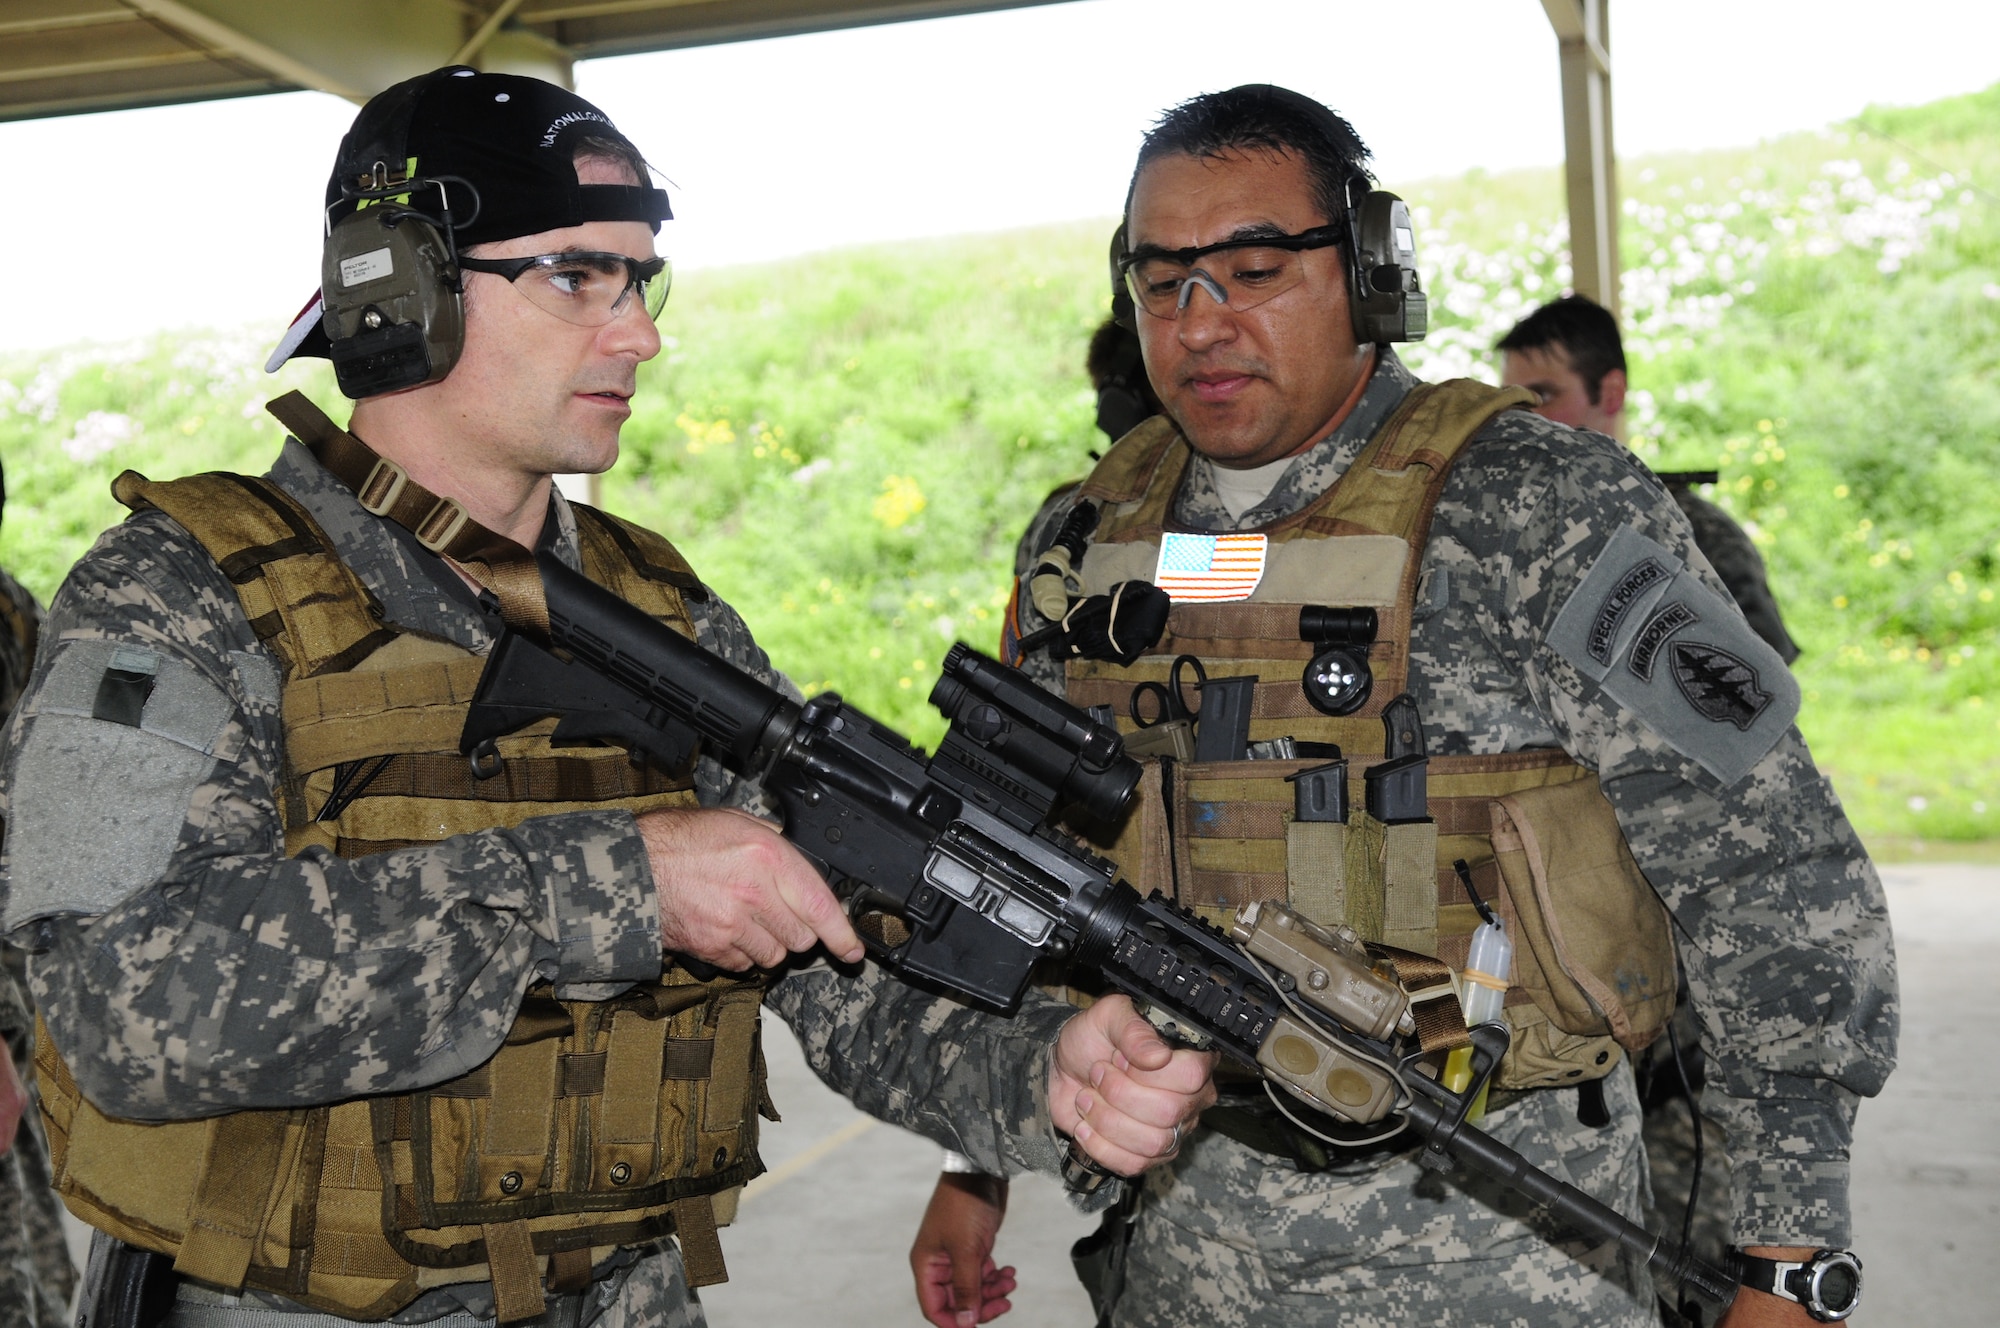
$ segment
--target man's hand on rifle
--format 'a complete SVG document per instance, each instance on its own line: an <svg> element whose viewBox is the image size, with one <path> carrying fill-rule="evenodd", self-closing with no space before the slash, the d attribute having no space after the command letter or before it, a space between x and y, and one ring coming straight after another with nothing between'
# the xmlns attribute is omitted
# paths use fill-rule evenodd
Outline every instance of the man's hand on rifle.
<svg viewBox="0 0 2000 1328"><path fill-rule="evenodd" d="M909 1254L921 1313L935 1328L970 1328L1006 1314L1012 1307L1008 1297L1016 1287L1015 1268L997 1266L992 1255L1008 1197L1008 1181L1002 1177L971 1173L941 1173Z"/></svg>
<svg viewBox="0 0 2000 1328"><path fill-rule="evenodd" d="M1120 1175L1132 1176L1177 1154L1183 1133L1216 1098L1211 1079L1215 1055L1170 1047L1122 994L1101 999L1064 1025L1051 1061L1048 1099L1055 1128L1075 1141L1097 1164Z"/></svg>
<svg viewBox="0 0 2000 1328"><path fill-rule="evenodd" d="M659 899L663 948L729 971L774 967L790 953L807 951L822 942L836 959L854 963L863 957L863 946L833 894L813 867L771 825L734 809L657 810L636 818L649 854Z"/></svg>

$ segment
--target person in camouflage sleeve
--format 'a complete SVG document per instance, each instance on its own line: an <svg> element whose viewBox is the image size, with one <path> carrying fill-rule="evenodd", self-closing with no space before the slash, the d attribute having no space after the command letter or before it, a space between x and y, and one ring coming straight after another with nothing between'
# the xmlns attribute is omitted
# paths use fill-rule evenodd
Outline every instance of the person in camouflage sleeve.
<svg viewBox="0 0 2000 1328"><path fill-rule="evenodd" d="M1560 749L1596 775L1631 852L1670 913L1708 1056L1709 1108L1726 1130L1736 1165L1732 1240L1755 1257L1800 1259L1849 1239L1848 1159L1858 1101L1879 1092L1893 1064L1898 1023L1890 926L1879 880L1792 720L1799 696L1779 656L1742 620L1667 490L1614 440L1506 409L1478 429L1446 475L1424 545L1409 638L1409 684L1433 758ZM1168 113L1142 146L1126 212L1132 253L1165 255L1191 274L1136 320L1149 378L1193 454L1171 503L1169 529L1215 533L1269 530L1326 496L1418 382L1388 348L1356 337L1342 246L1305 242L1256 269L1216 250L1211 272L1178 251L1293 237L1341 220L1365 151L1345 123L1293 92L1252 86L1197 98ZM1392 1142L1313 1165L1205 1129L1144 1182L1112 1324L1273 1328L1301 1325L1647 1325L1658 1321L1646 1272L1618 1251L1553 1227L1518 1196L1462 1169L1440 1177ZM1637 1221L1648 1190L1634 1077L1623 1057L1597 1088L1528 1090L1492 1110L1481 1128ZM1675 593L1713 643L1744 665L1709 692L1633 682L1636 621L1606 635L1601 663L1588 628L1618 621L1619 590L1678 570ZM1730 1327L1811 1322L1802 1305L1746 1288L1724 1321ZM1038 652L1018 664L1053 692L1066 688L1063 664ZM1045 509L1023 547L1046 548L1065 512ZM1020 634L1046 625L1023 593Z"/></svg>
<svg viewBox="0 0 2000 1328"><path fill-rule="evenodd" d="M495 1056L535 983L574 1003L604 1000L660 977L667 952L733 971L826 950L846 962L862 947L824 881L764 822L759 791L704 758L693 773L696 808L570 810L412 846L338 857L319 847L286 856L287 707L280 663L223 567L190 531L155 505L108 532L69 575L51 610L45 651L11 726L0 791L10 832L3 862L5 927L33 953L32 978L53 1038L93 1108L117 1117L169 1121L399 1094L467 1075ZM468 70L439 71L377 98L404 97L430 172L483 181L489 229L459 235L468 263L552 254L560 261L466 276L464 345L448 374L388 395L361 395L351 423L376 451L501 535L580 566L579 511L551 483L555 472L601 472L613 463L639 365L660 349L654 237L666 207L636 151L595 107L547 83ZM978 1014L882 976L815 964L778 977L768 1004L795 1027L817 1071L865 1109L967 1154L992 1171L1060 1170L1066 1138L1101 1166L1129 1175L1166 1156L1208 1100L1207 1058L1167 1048L1125 1003L1079 1015L1054 1001L1031 998L1014 1021ZM485 655L497 632L467 579L401 527L370 514L305 444L291 439L267 477L359 582L397 642ZM547 1324L696 1325L703 1319L672 1241L601 1249L581 1291L552 1284ZM279 1328L348 1322L276 1294L179 1278L169 1321L178 1328L247 1322ZM693 637L706 649L788 690L729 606L699 586L684 596ZM429 1284L394 1320L469 1328L496 1320L502 1291L478 1280ZM275 356L326 351L312 313ZM99 1232L85 1289L111 1276L118 1243ZM543 198L516 187L521 173L554 173Z"/></svg>
<svg viewBox="0 0 2000 1328"><path fill-rule="evenodd" d="M11 946L0 945L0 1033L7 1050L0 1058L0 1328L57 1328L64 1322L75 1275L61 1227L60 1209L50 1182L47 1149L30 1095L33 1013L25 998L25 955ZM32 594L9 574L0 569L0 719L11 712L27 684L40 631L41 611ZM4 481L0 481L0 504L4 504Z"/></svg>

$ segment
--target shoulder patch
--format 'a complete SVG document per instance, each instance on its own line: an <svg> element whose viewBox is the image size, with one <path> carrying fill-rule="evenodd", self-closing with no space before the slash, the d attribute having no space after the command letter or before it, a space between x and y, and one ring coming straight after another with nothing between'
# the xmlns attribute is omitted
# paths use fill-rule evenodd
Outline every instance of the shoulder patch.
<svg viewBox="0 0 2000 1328"><path fill-rule="evenodd" d="M1550 634L1549 645L1595 681L1601 681L1617 655L1625 649L1673 580L1684 570L1680 559L1627 525L1615 532L1560 612Z"/></svg>
<svg viewBox="0 0 2000 1328"><path fill-rule="evenodd" d="M187 663L148 649L101 640L60 641L39 690L31 697L13 758L11 817L5 844L5 926L9 929L48 914L101 914L156 879L166 868L184 829L192 796L213 771L235 705Z"/></svg>
<svg viewBox="0 0 2000 1328"><path fill-rule="evenodd" d="M1800 689L1781 658L1747 623L1738 607L1696 578L1665 548L1626 525L1613 536L1564 605L1549 635L1548 645L1677 750L1699 763L1726 786L1739 781L1786 734L1799 709Z"/></svg>

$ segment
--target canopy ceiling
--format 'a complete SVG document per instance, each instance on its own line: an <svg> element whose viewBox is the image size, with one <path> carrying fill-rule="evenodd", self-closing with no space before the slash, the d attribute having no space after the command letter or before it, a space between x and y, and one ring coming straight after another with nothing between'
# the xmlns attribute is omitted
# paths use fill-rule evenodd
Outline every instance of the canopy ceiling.
<svg viewBox="0 0 2000 1328"><path fill-rule="evenodd" d="M579 59L1024 6L1051 0L0 0L0 120L110 110L311 88L359 101L394 82L451 61L571 81L570 66Z"/></svg>

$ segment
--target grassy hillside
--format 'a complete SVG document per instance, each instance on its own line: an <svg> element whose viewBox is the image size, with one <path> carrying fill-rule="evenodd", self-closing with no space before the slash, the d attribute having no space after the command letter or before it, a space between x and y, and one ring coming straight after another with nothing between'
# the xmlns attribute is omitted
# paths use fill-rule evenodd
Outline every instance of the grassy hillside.
<svg viewBox="0 0 2000 1328"><path fill-rule="evenodd" d="M1990 479L2000 461L2000 212L2000 88L1926 107L1867 113L1853 124L1745 149L1623 162L1625 299L1632 354L1634 445L1660 468L1721 468L1715 496L1753 529L1804 655L1805 729L1865 833L1875 840L2000 838L2000 497ZM646 372L625 455L604 486L607 504L673 535L802 686L836 685L865 708L927 739L937 730L924 699L948 641L995 642L1015 536L1047 488L1082 471L1099 440L1081 360L1086 336L1107 307L1102 257L1108 222L841 252L682 277L663 323L669 348ZM43 596L116 511L105 486L126 465L160 476L218 467L262 469L278 438L260 403L285 385L334 400L323 370L291 369L275 383L254 370L276 329L176 337L138 346L77 349L0 364L0 446L11 487L0 558ZM1425 375L1490 374L1488 347L1511 322L1567 282L1558 176L1554 170L1403 185L1419 212L1436 332L1407 357Z"/></svg>

